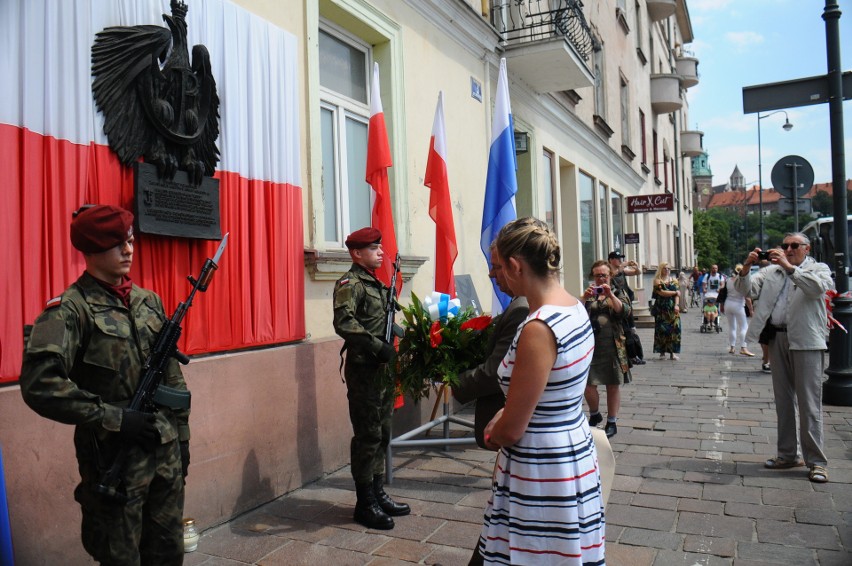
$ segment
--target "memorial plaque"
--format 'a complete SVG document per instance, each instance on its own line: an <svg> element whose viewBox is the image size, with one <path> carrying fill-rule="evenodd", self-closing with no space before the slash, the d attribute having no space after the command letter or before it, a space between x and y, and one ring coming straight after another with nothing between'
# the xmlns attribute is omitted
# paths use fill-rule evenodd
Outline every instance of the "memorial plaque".
<svg viewBox="0 0 852 566"><path fill-rule="evenodd" d="M136 220L136 230L140 233L213 240L220 240L222 236L220 220L219 180L205 176L200 185L191 183L185 171L178 171L172 179L160 178L157 173L157 167L151 164L140 162L135 165L135 193L134 200Z"/></svg>
<svg viewBox="0 0 852 566"><path fill-rule="evenodd" d="M469 274L454 276L457 297L460 301L461 310L472 307L477 315L482 313L481 305L478 299L477 293L471 277Z"/></svg>
<svg viewBox="0 0 852 566"><path fill-rule="evenodd" d="M624 244L640 244L640 233L624 233Z"/></svg>

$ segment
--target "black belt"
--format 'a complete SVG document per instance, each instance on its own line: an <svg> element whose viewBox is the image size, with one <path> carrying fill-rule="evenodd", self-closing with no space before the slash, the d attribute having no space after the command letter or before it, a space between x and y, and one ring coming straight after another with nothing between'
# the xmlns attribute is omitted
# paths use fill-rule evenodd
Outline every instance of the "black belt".
<svg viewBox="0 0 852 566"><path fill-rule="evenodd" d="M777 332L787 332L787 327L785 324L784 326L772 325L773 329Z"/></svg>

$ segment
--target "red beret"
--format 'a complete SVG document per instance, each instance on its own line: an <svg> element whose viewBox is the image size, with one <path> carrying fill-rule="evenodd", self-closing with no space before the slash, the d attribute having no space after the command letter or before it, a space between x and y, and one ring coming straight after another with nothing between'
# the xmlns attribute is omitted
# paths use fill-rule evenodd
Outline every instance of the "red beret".
<svg viewBox="0 0 852 566"><path fill-rule="evenodd" d="M382 234L378 229L371 227L365 227L354 232L347 237L345 244L348 249L362 249L372 244L381 242Z"/></svg>
<svg viewBox="0 0 852 566"><path fill-rule="evenodd" d="M86 254L101 253L127 241L133 235L133 214L124 209L107 205L96 205L78 210L73 219L70 226L70 236L72 244L75 248Z"/></svg>

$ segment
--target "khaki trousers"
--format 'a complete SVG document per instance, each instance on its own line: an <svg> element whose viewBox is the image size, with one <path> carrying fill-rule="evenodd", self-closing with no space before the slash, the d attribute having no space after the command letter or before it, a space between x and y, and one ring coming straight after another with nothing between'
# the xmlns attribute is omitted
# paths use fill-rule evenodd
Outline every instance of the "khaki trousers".
<svg viewBox="0 0 852 566"><path fill-rule="evenodd" d="M822 388L823 378L823 350L790 350L786 332L778 332L769 345L769 352L777 419L777 455L790 460L797 458L799 442L806 465L810 467L816 465L825 466L828 462L823 450ZM797 431L796 420L798 411L799 425Z"/></svg>

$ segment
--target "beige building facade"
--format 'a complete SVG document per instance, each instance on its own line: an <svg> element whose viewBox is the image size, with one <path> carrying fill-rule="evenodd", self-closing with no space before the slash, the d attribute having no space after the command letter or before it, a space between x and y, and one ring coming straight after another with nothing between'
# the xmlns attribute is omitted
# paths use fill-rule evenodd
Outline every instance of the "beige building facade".
<svg viewBox="0 0 852 566"><path fill-rule="evenodd" d="M687 53L693 35L686 0L511 1L497 0L233 0L237 4L297 37L305 263L305 341L194 359L184 372L193 394L191 467L187 487L187 512L203 529L217 524L348 464L350 431L345 388L338 372L340 344L332 328L331 302L334 282L350 266L343 242L348 233L369 223L370 191L363 179L373 62L379 63L383 106L394 164L389 173L397 238L403 258L404 285L401 303L433 291L435 226L428 214L429 190L422 184L438 92L444 93L449 181L458 247L455 275L469 274L486 311L490 308L491 289L479 241L499 58L506 57L518 161L517 215L534 215L553 224L562 245L564 287L578 295L586 285L591 263L617 248L650 271L663 261L682 267L693 264L693 185L689 156L700 150L700 132L688 132L687 88L698 82L697 61ZM0 390L0 416L16 557L21 564L84 563L78 532L79 512L71 496L77 478L69 427L41 419L24 406L15 386ZM674 202L671 212L628 213L629 197L669 193ZM393 424L399 433L427 420L432 400L399 410ZM643 304L645 287L638 277L633 283ZM627 243L628 234L638 235L638 243ZM38 438L38 454L28 448Z"/></svg>

